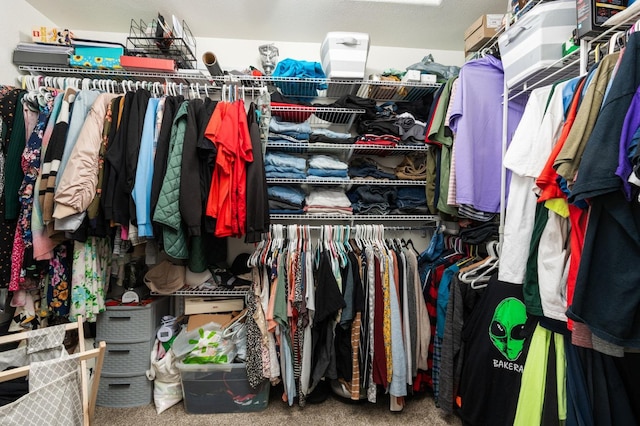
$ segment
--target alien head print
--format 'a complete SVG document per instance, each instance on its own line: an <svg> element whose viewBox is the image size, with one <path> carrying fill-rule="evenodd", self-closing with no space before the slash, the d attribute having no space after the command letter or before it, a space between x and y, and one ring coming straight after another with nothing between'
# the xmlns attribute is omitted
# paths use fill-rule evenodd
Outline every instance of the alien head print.
<svg viewBox="0 0 640 426"><path fill-rule="evenodd" d="M525 336L523 332L527 318L525 305L519 300L513 297L505 298L496 308L489 328L490 338L494 345L508 361L513 361L517 360L522 352L524 346Z"/></svg>

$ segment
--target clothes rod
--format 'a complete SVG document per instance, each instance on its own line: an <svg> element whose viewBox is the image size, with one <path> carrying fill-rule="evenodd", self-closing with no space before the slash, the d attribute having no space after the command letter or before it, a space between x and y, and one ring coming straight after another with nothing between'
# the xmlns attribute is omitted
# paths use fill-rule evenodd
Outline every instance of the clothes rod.
<svg viewBox="0 0 640 426"><path fill-rule="evenodd" d="M180 95L192 98L198 98L203 95L208 97L217 93L233 90L234 99L244 98L246 94L254 99L259 93L269 90L264 86L251 86L235 81L226 82L221 85L213 83L191 83L171 82L160 78L143 80L139 79L119 79L76 77L61 77L30 75L21 75L16 78L25 90L37 90L41 87L63 90L68 87L73 87L79 90L98 90L109 93L122 93L131 92L141 89L146 89L158 96L165 95Z"/></svg>
<svg viewBox="0 0 640 426"><path fill-rule="evenodd" d="M385 231L395 231L418 230L423 230L436 229L436 226L418 226L414 227L410 226L384 226L382 229ZM307 225L309 226L301 225L294 225L301 228L305 227L310 230L321 230L325 229L325 226L332 227L348 227L355 230L355 225ZM290 225L282 225L284 230ZM359 225L362 226L372 226L370 225Z"/></svg>

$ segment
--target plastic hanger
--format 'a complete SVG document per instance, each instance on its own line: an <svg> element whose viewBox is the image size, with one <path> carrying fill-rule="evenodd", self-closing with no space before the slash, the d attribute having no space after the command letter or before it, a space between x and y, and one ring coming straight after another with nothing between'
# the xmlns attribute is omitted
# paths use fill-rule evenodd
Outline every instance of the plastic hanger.
<svg viewBox="0 0 640 426"><path fill-rule="evenodd" d="M351 245L350 239L351 233L351 228L350 226L346 226L345 229L345 236L343 241L346 249L347 249L348 252L353 252L353 248Z"/></svg>
<svg viewBox="0 0 640 426"><path fill-rule="evenodd" d="M486 287L487 283L490 278L490 273L497 269L499 264L499 260L495 258L495 260L490 267L484 270L481 274L471 281L470 286L473 289L478 289Z"/></svg>
<svg viewBox="0 0 640 426"><path fill-rule="evenodd" d="M273 241L273 235L274 230L273 229L273 225L270 225L270 230L267 236L267 241L264 247L260 257L260 264L265 265L267 265L267 260L269 253L271 249L271 245Z"/></svg>
<svg viewBox="0 0 640 426"><path fill-rule="evenodd" d="M339 226L337 230L338 234L338 238L335 241L336 248L340 257L341 265L344 269L348 263L348 255L346 250L344 237L345 233L345 226Z"/></svg>
<svg viewBox="0 0 640 426"><path fill-rule="evenodd" d="M498 267L499 261L499 243L495 241L489 241L486 246L487 248L488 257L461 270L459 274L459 279L464 282L470 284L470 287L474 289L479 289L485 287L490 277L490 273L494 271Z"/></svg>

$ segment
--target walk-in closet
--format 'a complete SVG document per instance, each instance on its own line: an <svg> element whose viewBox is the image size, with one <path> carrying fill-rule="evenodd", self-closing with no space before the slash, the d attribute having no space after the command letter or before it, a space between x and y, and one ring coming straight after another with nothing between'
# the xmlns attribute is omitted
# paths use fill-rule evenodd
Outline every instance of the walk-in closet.
<svg viewBox="0 0 640 426"><path fill-rule="evenodd" d="M349 0L256 2L109 2L8 0L2 34L0 78L0 425L259 424L593 425L640 425L640 276L633 266L640 261L640 76L640 5L631 0L600 2L564 0Z"/></svg>

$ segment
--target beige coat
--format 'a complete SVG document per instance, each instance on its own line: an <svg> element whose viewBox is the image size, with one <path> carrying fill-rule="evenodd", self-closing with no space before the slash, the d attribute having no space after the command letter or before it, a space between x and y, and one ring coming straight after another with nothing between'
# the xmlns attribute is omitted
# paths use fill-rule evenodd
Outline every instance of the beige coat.
<svg viewBox="0 0 640 426"><path fill-rule="evenodd" d="M62 219L85 212L95 196L98 179L99 155L102 140L105 116L109 103L118 95L105 93L98 96L86 118L63 174L56 189L54 199L56 204L53 215L54 219Z"/></svg>

